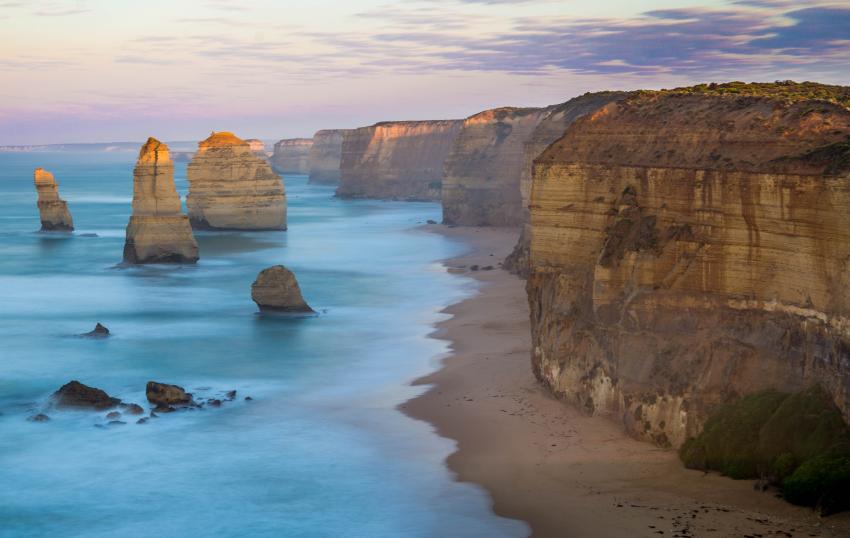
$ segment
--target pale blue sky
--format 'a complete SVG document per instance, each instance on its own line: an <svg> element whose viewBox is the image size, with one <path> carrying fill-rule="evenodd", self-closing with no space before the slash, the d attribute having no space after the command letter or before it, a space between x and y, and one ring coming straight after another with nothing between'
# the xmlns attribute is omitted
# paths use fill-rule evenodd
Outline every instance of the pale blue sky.
<svg viewBox="0 0 850 538"><path fill-rule="evenodd" d="M33 0L0 0L0 144L136 140L152 135L165 139L200 139L212 130L232 130L245 137L276 138L311 135L316 129L359 126L383 120L463 117L493 106L553 104L589 90L669 87L702 81L801 79L850 84L850 1L743 0L739 1L595 0L338 0L233 2L222 0Z"/></svg>

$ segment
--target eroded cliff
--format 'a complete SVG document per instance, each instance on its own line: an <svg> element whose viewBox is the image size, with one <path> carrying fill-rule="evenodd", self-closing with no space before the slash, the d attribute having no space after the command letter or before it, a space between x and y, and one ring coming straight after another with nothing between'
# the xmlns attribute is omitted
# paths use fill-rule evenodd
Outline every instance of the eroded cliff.
<svg viewBox="0 0 850 538"><path fill-rule="evenodd" d="M341 157L340 174L340 184L336 192L338 196L348 198L368 198L422 201L440 200L444 163L460 130L462 120L440 120L436 121L417 121L385 122L348 131L344 134Z"/></svg>
<svg viewBox="0 0 850 538"><path fill-rule="evenodd" d="M73 220L66 202L59 197L58 185L54 178L53 174L41 168L36 168L34 172L34 182L38 196L37 205L39 210L41 225L41 231L74 231Z"/></svg>
<svg viewBox="0 0 850 538"><path fill-rule="evenodd" d="M340 129L333 130L320 130L315 133L309 156L309 182L321 184L338 184L340 177L340 165L343 139L345 134L348 130Z"/></svg>
<svg viewBox="0 0 850 538"><path fill-rule="evenodd" d="M704 86L663 92L641 92L580 118L535 161L531 199L530 277L527 284L532 319L533 367L537 377L557 394L595 413L609 413L619 418L633 435L675 447L697 432L716 405L754 391L771 388L793 393L816 382L825 387L846 418L850 418L850 225L850 92L847 88L788 84L754 85L733 84Z"/></svg>
<svg viewBox="0 0 850 538"><path fill-rule="evenodd" d="M313 140L308 138L297 138L293 139L283 139L274 144L274 152L271 158L271 164L275 171L281 174L307 174L310 170L310 154L313 144Z"/></svg>
<svg viewBox="0 0 850 538"><path fill-rule="evenodd" d="M174 165L170 158L168 146L150 137L142 147L134 171L134 180L132 212L126 231L126 237L123 257L125 262L137 264L150 263L195 263L198 258L198 248L187 216L183 214L179 196L174 185Z"/></svg>
<svg viewBox="0 0 850 538"><path fill-rule="evenodd" d="M213 132L210 137L199 143L198 149L187 169L189 188L187 206L191 223L194 229L246 230L286 230L286 200L283 182L265 159L255 154L248 143L229 132Z"/></svg>

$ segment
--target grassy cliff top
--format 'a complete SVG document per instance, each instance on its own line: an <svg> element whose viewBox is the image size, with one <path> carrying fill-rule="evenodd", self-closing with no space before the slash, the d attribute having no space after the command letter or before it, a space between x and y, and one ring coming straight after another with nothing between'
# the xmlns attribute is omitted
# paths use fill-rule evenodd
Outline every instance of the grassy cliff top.
<svg viewBox="0 0 850 538"><path fill-rule="evenodd" d="M684 95L701 94L706 95L744 97L748 96L761 97L792 103L810 100L817 100L828 101L845 107L850 108L850 87L846 86L830 85L812 82L779 81L771 83L747 83L735 81L726 83L710 83L659 91L638 91L636 95L657 94L673 94Z"/></svg>

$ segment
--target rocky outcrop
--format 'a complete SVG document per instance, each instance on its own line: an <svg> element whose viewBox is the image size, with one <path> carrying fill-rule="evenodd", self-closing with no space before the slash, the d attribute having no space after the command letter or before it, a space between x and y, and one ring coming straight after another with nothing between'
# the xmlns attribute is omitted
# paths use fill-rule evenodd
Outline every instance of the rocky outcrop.
<svg viewBox="0 0 850 538"><path fill-rule="evenodd" d="M343 140L345 133L349 130L337 129L335 130L321 130L316 132L313 137L313 143L310 149L309 160L309 182L320 184L337 184L340 179L340 165Z"/></svg>
<svg viewBox="0 0 850 538"><path fill-rule="evenodd" d="M807 84L744 85L737 83L658 92L641 92L580 118L535 161L530 209L532 226L528 288L533 336L533 369L538 378L557 394L593 412L615 415L633 435L674 447L699 432L707 417L718 404L764 388L792 392L820 382L846 418L850 417L850 285L850 89Z"/></svg>
<svg viewBox="0 0 850 538"><path fill-rule="evenodd" d="M248 145L250 150L256 154L265 158L266 156L265 144L262 140L256 139L246 139L245 141Z"/></svg>
<svg viewBox="0 0 850 538"><path fill-rule="evenodd" d="M499 108L482 112L466 119L445 164L442 191L443 223L453 225L476 226L517 226L522 223L524 214L520 186L520 180L524 164L524 148L542 119L548 115L550 109L532 108Z"/></svg>
<svg viewBox="0 0 850 538"><path fill-rule="evenodd" d="M93 330L82 335L81 336L92 338L104 338L109 336L110 332L108 328L98 322Z"/></svg>
<svg viewBox="0 0 850 538"><path fill-rule="evenodd" d="M310 170L310 154L313 144L313 140L308 138L297 138L293 139L283 139L274 144L274 152L271 158L271 163L275 171L281 174L308 174Z"/></svg>
<svg viewBox="0 0 850 538"><path fill-rule="evenodd" d="M528 276L528 252L530 241L530 230L528 206L531 192L533 161L551 144L562 136L567 129L575 120L612 102L624 98L627 94L623 92L599 92L588 93L547 109L547 115L538 125L531 136L527 139L524 145L519 185L521 199L522 215L521 220L523 228L515 249L504 261L504 268L523 277Z"/></svg>
<svg viewBox="0 0 850 538"><path fill-rule="evenodd" d="M181 203L174 184L174 166L170 158L168 146L150 137L142 147L134 171L134 184L132 208L132 215L127 226L124 250L124 262L136 264L155 263L195 263L198 259L198 248L186 215L182 213Z"/></svg>
<svg viewBox="0 0 850 538"><path fill-rule="evenodd" d="M121 403L120 399L111 397L103 390L85 385L75 380L64 385L52 395L53 402L57 407L89 409L93 409L100 410L114 407Z"/></svg>
<svg viewBox="0 0 850 538"><path fill-rule="evenodd" d="M39 210L41 223L41 231L61 231L65 232L74 230L73 220L66 202L59 197L57 184L52 173L37 167L34 172L34 181L38 196L37 206Z"/></svg>
<svg viewBox="0 0 850 538"><path fill-rule="evenodd" d="M187 169L189 188L187 207L192 227L196 229L237 230L286 230L286 201L283 182L279 176L275 174L266 160L253 153L248 143L228 132L215 132L199 144L198 150Z"/></svg>
<svg viewBox="0 0 850 538"><path fill-rule="evenodd" d="M146 397L149 402L159 408L167 408L170 406L185 406L193 404L192 394L185 391L183 387L153 381L149 381L146 386Z"/></svg>
<svg viewBox="0 0 850 538"><path fill-rule="evenodd" d="M297 281L294 274L283 265L276 265L262 270L258 275L251 288L252 300L257 304L261 311L270 312L295 313L314 313L313 309L309 307L303 298Z"/></svg>
<svg viewBox="0 0 850 538"><path fill-rule="evenodd" d="M458 120L443 120L439 121L418 121L386 122L345 132L342 148L340 171L340 184L336 192L338 196L346 198L367 198L424 201L440 200L444 163L464 122Z"/></svg>

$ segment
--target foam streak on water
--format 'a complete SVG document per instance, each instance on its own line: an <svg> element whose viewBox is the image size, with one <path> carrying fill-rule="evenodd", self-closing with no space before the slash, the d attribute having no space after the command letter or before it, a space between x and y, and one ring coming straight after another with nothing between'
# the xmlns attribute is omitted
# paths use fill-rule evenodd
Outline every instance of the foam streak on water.
<svg viewBox="0 0 850 538"><path fill-rule="evenodd" d="M524 525L492 516L484 493L472 486L453 482L442 461L453 447L424 424L402 416L394 406L419 392L406 383L434 367L446 344L426 337L441 308L472 292L474 284L445 274L434 261L458 253L461 246L439 236L415 230L417 223L440 216L438 204L343 201L332 198L332 188L307 185L304 177L288 178L289 232L197 234L202 260L196 267L119 268L132 191L132 155L120 153L0 154L0 486L0 536L205 536L514 536L526 533ZM220 409L186 412L153 419L149 424L99 428L105 413L56 412L45 408L49 394L71 378L101 388L127 401L144 403L144 385L149 379L180 384L202 396L237 389L240 397ZM281 262L296 272L308 303L323 314L317 318L286 320L258 317L248 289L259 269ZM37 165L54 172L78 229L73 235L40 234L31 173ZM92 329L99 320L115 334L102 342L72 336ZM53 418L49 423L27 422L26 417L44 410ZM185 164L177 163L177 188L185 195Z"/></svg>

